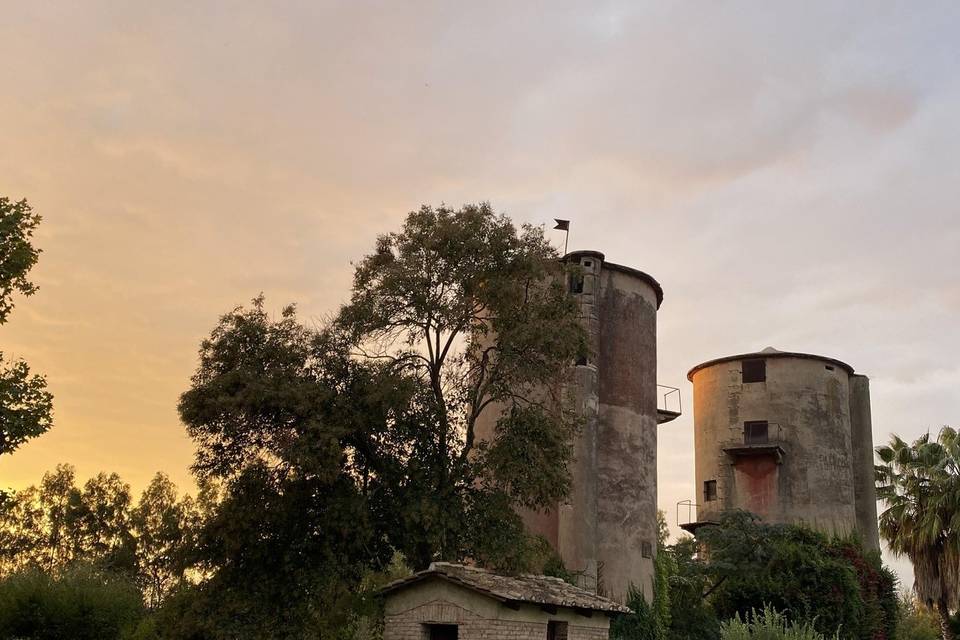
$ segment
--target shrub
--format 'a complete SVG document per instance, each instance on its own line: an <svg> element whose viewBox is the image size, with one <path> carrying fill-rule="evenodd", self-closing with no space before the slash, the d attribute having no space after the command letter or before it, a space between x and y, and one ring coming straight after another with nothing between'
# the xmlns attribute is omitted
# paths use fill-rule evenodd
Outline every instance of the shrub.
<svg viewBox="0 0 960 640"><path fill-rule="evenodd" d="M940 622L936 613L921 604L913 593L902 593L898 599L899 614L897 626L894 636L895 640L940 640L941 636Z"/></svg>
<svg viewBox="0 0 960 640"><path fill-rule="evenodd" d="M631 609L633 613L618 616L612 623L610 629L610 640L658 640L656 632L656 625L654 617L654 611L645 599L643 593L632 584L628 590L628 595L626 605Z"/></svg>
<svg viewBox="0 0 960 640"><path fill-rule="evenodd" d="M132 630L144 613L142 596L130 579L110 574L87 565L78 565L68 568L58 575L51 575L32 569L13 574L0 581L0 637L28 640L115 640Z"/></svg>
<svg viewBox="0 0 960 640"><path fill-rule="evenodd" d="M824 636L816 630L810 622L791 622L782 614L771 607L765 606L761 613L754 610L742 619L738 613L733 619L721 624L720 640L824 640Z"/></svg>
<svg viewBox="0 0 960 640"><path fill-rule="evenodd" d="M793 621L807 621L818 631L828 636L836 633L846 640L887 640L894 629L896 614L893 576L880 565L879 555L865 553L858 541L850 539L837 540L802 526L762 524L750 513L738 512L725 515L719 526L705 527L698 535L709 550L709 561L704 565L711 585L707 591L711 605L721 620L747 615L754 609L769 605Z"/></svg>

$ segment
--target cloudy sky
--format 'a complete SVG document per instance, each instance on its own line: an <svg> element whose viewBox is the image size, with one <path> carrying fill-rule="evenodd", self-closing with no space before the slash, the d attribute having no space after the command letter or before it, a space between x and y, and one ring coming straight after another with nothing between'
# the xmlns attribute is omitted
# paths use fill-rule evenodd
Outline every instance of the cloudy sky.
<svg viewBox="0 0 960 640"><path fill-rule="evenodd" d="M0 35L0 194L27 198L45 218L37 239L44 252L33 276L41 291L19 305L0 333L2 348L46 373L56 398L56 428L0 462L0 485L29 485L59 461L75 463L81 477L112 469L139 490L158 469L188 487L192 451L174 407L195 366L197 346L221 313L263 291L273 309L296 300L304 318L322 318L346 299L353 261L420 203L488 201L520 222L544 223L555 217L572 219L571 249L601 249L610 260L643 269L662 281L666 296L659 317L659 379L682 390L690 408L689 367L708 358L770 346L836 356L872 377L875 440L896 432L911 438L960 416L960 219L960 126L960 5L955 2L525 2L260 3L252 2L121 2L7 3ZM693 497L692 416L688 413L660 430L660 506L672 514L677 501Z"/></svg>

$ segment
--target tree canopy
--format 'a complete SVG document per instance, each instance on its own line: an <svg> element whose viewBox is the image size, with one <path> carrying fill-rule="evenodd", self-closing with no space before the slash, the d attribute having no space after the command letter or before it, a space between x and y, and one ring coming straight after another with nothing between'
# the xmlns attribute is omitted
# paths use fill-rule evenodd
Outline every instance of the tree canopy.
<svg viewBox="0 0 960 640"><path fill-rule="evenodd" d="M379 237L375 250L356 266L351 301L342 308L332 328L344 334L354 361L392 378L394 387L404 392L402 413L381 428L358 432L357 446L363 464L378 481L374 498L391 523L394 544L419 569L435 559L457 559L468 555L491 564L513 564L502 553L523 536L512 507L544 508L568 492L568 465L577 420L563 391L570 364L586 350L586 340L575 301L567 294L558 253L546 241L540 228L527 226L518 229L504 216L495 214L487 203L460 209L423 207L409 215L401 231ZM477 442L477 423L483 413L496 410L495 437L484 442ZM513 543L504 539L504 528L491 531L486 522L507 522Z"/></svg>
<svg viewBox="0 0 960 640"><path fill-rule="evenodd" d="M292 304L272 318L262 297L225 315L201 346L199 366L178 408L197 449L194 469L199 477L224 481L226 496L200 535L198 550L210 576L199 588L212 600L229 588L232 603L263 614L242 628L246 637L284 637L282 629L317 628L318 603L333 612L369 570L384 568L397 551L416 569L434 560L472 560L504 570L520 570L547 559L544 543L526 535L515 507L542 507L564 495L569 487L567 464L577 423L561 388L570 365L587 344L576 307L563 286L563 266L538 227L516 227L506 218L481 205L454 209L424 207L409 214L400 232L380 236L372 253L357 263L350 301L326 324L310 327L298 321ZM495 409L496 435L483 443L477 437L477 419Z"/></svg>
<svg viewBox="0 0 960 640"><path fill-rule="evenodd" d="M0 324L5 323L14 306L13 293L19 293L25 296L34 294L37 288L27 277L28 273L37 262L40 251L32 245L32 237L41 220L40 216L33 212L26 200L12 201L8 198L0 196Z"/></svg>
<svg viewBox="0 0 960 640"><path fill-rule="evenodd" d="M926 433L910 445L895 435L888 445L877 447L877 453L882 463L876 466L878 496L888 507L879 516L880 533L894 553L908 556L914 567L916 592L923 602L938 611L944 640L949 640L954 636L950 626L950 614L960 608L960 436L955 428L944 427L934 440Z"/></svg>
<svg viewBox="0 0 960 640"><path fill-rule="evenodd" d="M22 360L6 360L0 349L0 455L12 452L29 439L45 433L52 426L53 396L48 392L45 377L31 373L28 364ZM36 287L28 278L28 273L38 260L40 251L32 245L33 232L41 221L40 216L34 213L25 199L15 202L0 196L0 324L5 324L14 307L14 294L29 296L36 292Z"/></svg>

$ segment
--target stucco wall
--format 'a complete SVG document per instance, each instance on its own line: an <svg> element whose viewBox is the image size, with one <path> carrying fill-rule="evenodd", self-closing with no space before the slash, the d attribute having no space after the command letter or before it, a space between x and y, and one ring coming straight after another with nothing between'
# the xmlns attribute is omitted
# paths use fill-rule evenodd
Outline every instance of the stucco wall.
<svg viewBox="0 0 960 640"><path fill-rule="evenodd" d="M568 640L608 640L609 618L604 614L595 612L588 617L562 608L552 615L533 605L522 605L515 610L483 595L438 579L434 579L407 587L386 596L384 640L424 640L428 624L458 624L459 640L546 640L548 621L562 621L568 623Z"/></svg>
<svg viewBox="0 0 960 640"><path fill-rule="evenodd" d="M721 362L693 373L696 464L699 521L714 519L722 510L739 508L754 511L770 522L804 523L828 532L847 532L857 527L850 407L849 373L820 359L778 357L766 359L766 382L742 383L740 361ZM784 453L780 462L771 464L771 458L755 457L734 458L722 449L743 442L743 422L767 419L771 443L778 441ZM717 480L717 500L705 503L703 489L706 480Z"/></svg>

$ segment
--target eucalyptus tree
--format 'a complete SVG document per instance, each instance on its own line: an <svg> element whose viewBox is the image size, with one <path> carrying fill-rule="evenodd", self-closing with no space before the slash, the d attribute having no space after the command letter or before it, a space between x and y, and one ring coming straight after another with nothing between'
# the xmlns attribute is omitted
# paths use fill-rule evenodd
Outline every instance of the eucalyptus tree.
<svg viewBox="0 0 960 640"><path fill-rule="evenodd" d="M943 640L951 640L950 613L960 608L960 436L955 428L944 427L933 440L928 432L910 445L895 435L888 445L876 448L881 464L876 467L878 497L886 502L887 507L879 516L880 533L894 553L907 556L914 566L916 592L923 602L939 614Z"/></svg>

